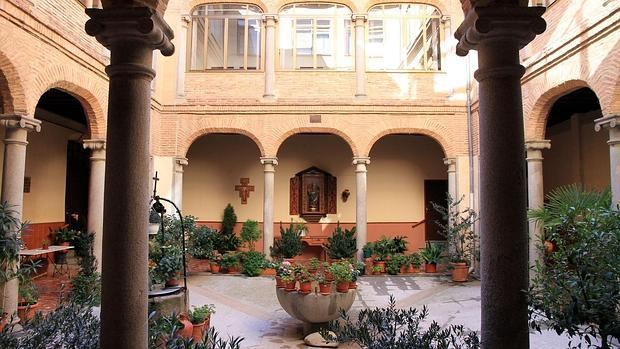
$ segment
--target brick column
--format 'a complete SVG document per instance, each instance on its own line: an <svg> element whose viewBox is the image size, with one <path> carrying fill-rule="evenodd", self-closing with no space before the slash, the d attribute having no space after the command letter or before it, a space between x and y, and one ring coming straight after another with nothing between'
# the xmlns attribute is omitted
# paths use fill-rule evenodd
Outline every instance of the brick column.
<svg viewBox="0 0 620 349"><path fill-rule="evenodd" d="M370 163L370 157L353 157L353 165L355 166L356 180L356 238L357 256L358 260L363 261L363 253L362 249L367 242L367 167Z"/></svg>
<svg viewBox="0 0 620 349"><path fill-rule="evenodd" d="M188 45L187 40L187 35L189 28L189 24L192 18L188 15L183 15L185 16L181 16L180 27L177 52L178 52L177 67L176 94L177 97L185 97L185 76L187 64L186 60L187 48Z"/></svg>
<svg viewBox="0 0 620 349"><path fill-rule="evenodd" d="M274 239L274 233L273 229L274 221L274 191L275 171L275 167L278 163L277 157L261 157L260 161L264 168L264 188L263 211L263 250L266 256L270 257L270 249L273 245Z"/></svg>
<svg viewBox="0 0 620 349"><path fill-rule="evenodd" d="M543 161L542 150L546 149L550 149L550 140L531 140L526 142L527 164L528 176L527 180L528 186L528 208L531 210L541 208L544 203ZM535 221L529 220L529 267L535 265L536 261L541 259L536 246L540 241L540 237L542 233L541 229L537 225ZM533 278L533 270L530 268L530 278Z"/></svg>
<svg viewBox="0 0 620 349"><path fill-rule="evenodd" d="M620 116L616 115L617 116L609 116L600 118L595 120L595 129L598 133L603 128L608 129L609 133L609 138L608 142L610 155L610 180L612 195L612 207L617 209L620 204Z"/></svg>
<svg viewBox="0 0 620 349"><path fill-rule="evenodd" d="M264 91L263 98L275 98L274 90L275 80L275 56L276 46L275 39L276 41L275 28L278 16L274 14L263 14L262 20L265 25L265 60L264 75L265 73Z"/></svg>
<svg viewBox="0 0 620 349"><path fill-rule="evenodd" d="M97 269L101 272L102 258L103 234L104 189L105 185L105 162L106 158L105 147L105 140L101 139L83 140L84 149L91 149L90 163L91 167L89 183L88 205L87 228L87 232L95 232L94 247L93 245L94 255L97 260Z"/></svg>
<svg viewBox="0 0 620 349"><path fill-rule="evenodd" d="M365 53L365 33L367 18L367 14L353 14L352 19L355 29L355 61L356 83L356 92L355 96L358 98L362 98L366 96L365 87L366 66L365 64L366 60Z"/></svg>
<svg viewBox="0 0 620 349"><path fill-rule="evenodd" d="M180 211L182 208L182 204L183 182L183 177L184 167L188 165L188 159L184 157L177 157L174 161L173 186L172 201L174 201Z"/></svg>
<svg viewBox="0 0 620 349"><path fill-rule="evenodd" d="M148 276L148 233L149 187L151 175L149 171L149 140L151 93L150 84L156 73L152 68L153 50L158 49L166 56L173 55L174 47L170 41L173 36L172 31L160 16L151 8L125 7L111 1L106 3L106 9L87 9L87 14L91 19L86 22L86 32L107 47L111 53L110 65L105 68L109 78L109 92L106 147L107 155L105 174L105 192L103 241L101 333L100 347L104 349L147 348Z"/></svg>
<svg viewBox="0 0 620 349"><path fill-rule="evenodd" d="M5 140L2 187L1 201L9 204L11 209L15 211L15 217L18 221L22 222L24 181L26 156L27 139L28 131L40 132L41 126L41 121L22 115L0 115L0 121L5 128ZM4 283L0 300L0 307L5 313L12 314L17 311L18 295L18 280L15 278ZM20 227L13 227L16 229Z"/></svg>
<svg viewBox="0 0 620 349"><path fill-rule="evenodd" d="M518 7L520 0L504 1L500 3L495 2L488 7L476 7L466 12L466 18L454 34L459 41L456 51L458 55L465 56L471 48L478 51L478 69L474 74L479 83L480 178L481 276L481 335L483 348L523 349L529 347L528 314L526 295L523 291L528 288L528 242L526 208L525 150L521 87L520 79L526 70L519 63L519 50L545 30L546 25L542 17L545 8Z"/></svg>

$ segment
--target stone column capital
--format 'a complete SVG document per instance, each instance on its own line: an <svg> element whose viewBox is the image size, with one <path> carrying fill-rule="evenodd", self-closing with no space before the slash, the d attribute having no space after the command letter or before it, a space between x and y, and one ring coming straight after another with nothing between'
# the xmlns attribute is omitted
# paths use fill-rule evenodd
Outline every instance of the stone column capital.
<svg viewBox="0 0 620 349"><path fill-rule="evenodd" d="M174 158L174 171L178 173L180 173L184 172L184 167L188 165L188 159L184 157L178 157Z"/></svg>
<svg viewBox="0 0 620 349"><path fill-rule="evenodd" d="M106 141L103 139L90 139L88 140L83 140L83 147L84 149L95 150L105 150L106 148Z"/></svg>
<svg viewBox="0 0 620 349"><path fill-rule="evenodd" d="M368 19L368 15L365 13L356 13L351 15L351 20L355 23L356 27L358 25L364 25L365 21L366 23Z"/></svg>
<svg viewBox="0 0 620 349"><path fill-rule="evenodd" d="M40 132L41 128L41 121L31 117L16 114L12 115L0 115L0 123L8 129L24 129L27 131L31 131Z"/></svg>
<svg viewBox="0 0 620 349"><path fill-rule="evenodd" d="M455 33L455 37L458 41L456 52L458 56L465 56L471 50L476 50L481 42L488 40L513 40L517 42L519 48L523 47L533 40L537 34L541 34L546 28L546 23L542 17L545 9L541 7L497 6L468 8L465 12L466 16L463 22L457 29ZM465 0L464 5L471 1Z"/></svg>
<svg viewBox="0 0 620 349"><path fill-rule="evenodd" d="M174 54L174 46L171 41L174 35L172 30L155 10L145 7L114 7L103 9L87 9L86 12L90 19L86 22L85 27L87 34L96 37L97 40L109 49L116 44L120 43L135 42L139 42L153 49L159 49L165 57Z"/></svg>
<svg viewBox="0 0 620 349"><path fill-rule="evenodd" d="M277 157L261 157L260 160L261 164L266 165L271 165L276 166L278 165L278 161Z"/></svg>
<svg viewBox="0 0 620 349"><path fill-rule="evenodd" d="M262 17L262 22L266 24L266 26L275 26L275 23L278 22L278 15L276 14L263 14Z"/></svg>
<svg viewBox="0 0 620 349"><path fill-rule="evenodd" d="M183 14L185 15L181 15L181 22L184 27L187 27L188 25L191 21L191 16L188 14Z"/></svg>
<svg viewBox="0 0 620 349"><path fill-rule="evenodd" d="M601 129L606 128L610 129L615 127L618 126L620 127L620 115L614 115L610 116L607 116L600 118L594 120L595 124L595 131L599 132Z"/></svg>
<svg viewBox="0 0 620 349"><path fill-rule="evenodd" d="M456 158L445 158L443 159L444 165L448 166L447 171L448 173L455 172L456 172Z"/></svg>
<svg viewBox="0 0 620 349"><path fill-rule="evenodd" d="M525 141L525 147L527 151L534 150L539 150L550 149L551 147L551 141L549 140L529 140Z"/></svg>
<svg viewBox="0 0 620 349"><path fill-rule="evenodd" d="M352 163L354 165L369 165L370 163L370 157L354 157Z"/></svg>

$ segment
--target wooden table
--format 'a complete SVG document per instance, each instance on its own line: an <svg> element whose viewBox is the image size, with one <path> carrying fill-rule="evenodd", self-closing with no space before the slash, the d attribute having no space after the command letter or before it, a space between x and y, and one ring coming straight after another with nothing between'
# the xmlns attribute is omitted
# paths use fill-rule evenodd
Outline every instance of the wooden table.
<svg viewBox="0 0 620 349"><path fill-rule="evenodd" d="M53 267L53 271L52 275L54 276L58 273L59 274L63 273L62 269L62 265L58 266L55 262L54 259L50 257L51 253L62 251L67 251L74 248L73 246L67 246L53 245L45 249L24 249L19 251L19 254L22 260L22 262L27 259L31 259L38 256L43 256L49 261L47 274L50 275L49 266L52 265ZM69 274L69 270L67 264L63 264L67 267L65 272Z"/></svg>

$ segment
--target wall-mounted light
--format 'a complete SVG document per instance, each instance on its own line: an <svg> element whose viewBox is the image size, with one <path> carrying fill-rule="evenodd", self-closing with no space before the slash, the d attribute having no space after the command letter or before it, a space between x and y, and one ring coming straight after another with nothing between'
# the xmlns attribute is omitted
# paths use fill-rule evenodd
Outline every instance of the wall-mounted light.
<svg viewBox="0 0 620 349"><path fill-rule="evenodd" d="M348 199L350 195L350 193L349 189L346 189L342 191L341 196L343 202L347 202Z"/></svg>

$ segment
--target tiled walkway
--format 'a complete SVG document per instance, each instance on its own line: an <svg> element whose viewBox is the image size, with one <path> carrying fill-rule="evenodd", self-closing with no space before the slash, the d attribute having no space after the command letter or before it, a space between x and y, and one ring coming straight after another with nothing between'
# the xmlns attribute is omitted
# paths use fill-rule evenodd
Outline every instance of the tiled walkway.
<svg viewBox="0 0 620 349"><path fill-rule="evenodd" d="M62 275L57 275L53 277L49 276L42 276L37 278L33 281L38 290L40 295L39 300L39 306L37 310L46 313L55 309L57 306L62 296L68 294L71 289L70 277L66 274ZM75 276L77 274L77 270L75 266L71 266L71 276Z"/></svg>
<svg viewBox="0 0 620 349"><path fill-rule="evenodd" d="M206 275L195 275L190 278L190 304L197 305L214 302L217 312L213 316L211 322L221 333L245 337L241 347L246 348L276 349L283 348L304 348L301 322L291 317L280 307L275 294L275 283L272 277L263 277L249 278L241 276ZM387 305L390 293L395 297L398 307L420 307L426 304L430 311L430 318L437 321L440 325L461 324L471 330L480 331L480 282L472 282L461 284L452 283L444 277L404 276L386 276L384 277L363 277L359 283L357 298L350 313L363 308ZM566 348L567 338L557 335L553 332L546 331L542 334L531 333L531 349L545 349Z"/></svg>

